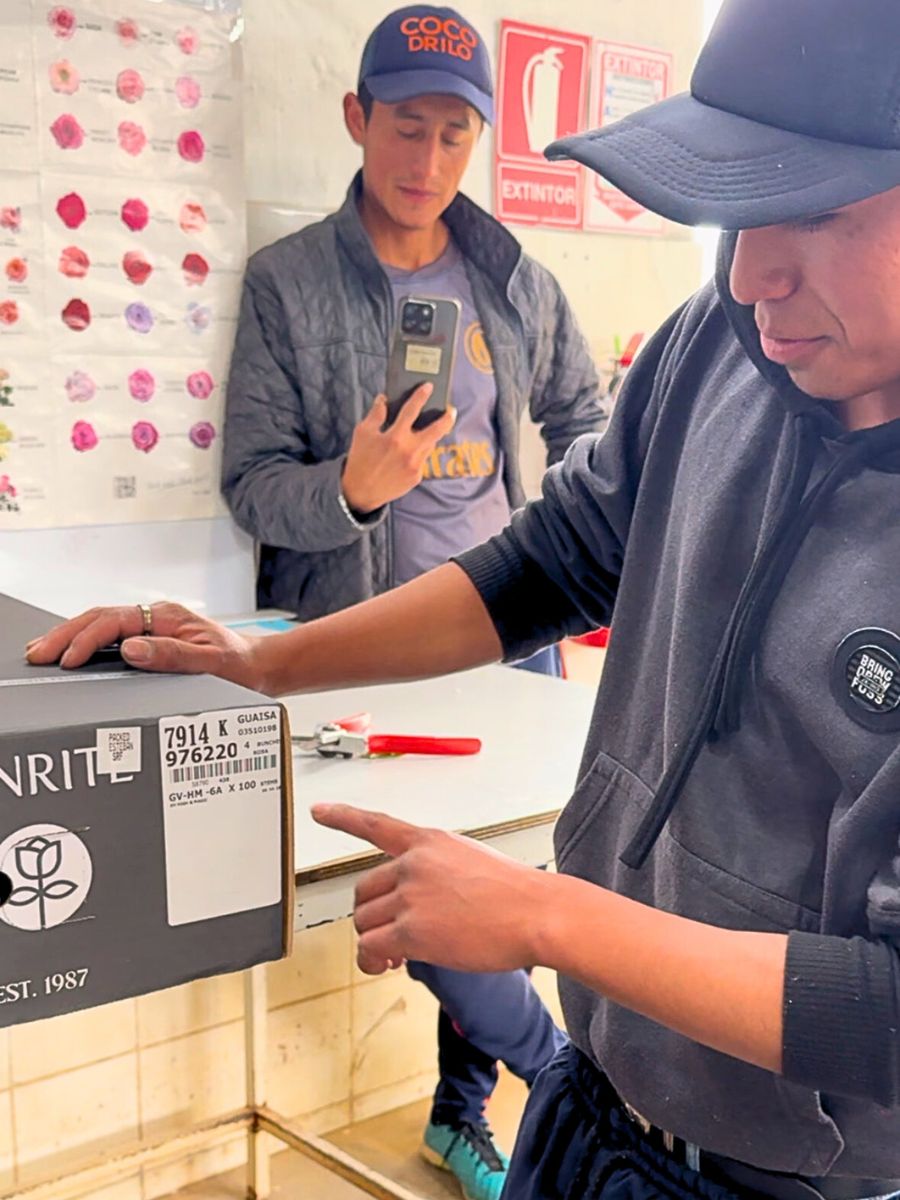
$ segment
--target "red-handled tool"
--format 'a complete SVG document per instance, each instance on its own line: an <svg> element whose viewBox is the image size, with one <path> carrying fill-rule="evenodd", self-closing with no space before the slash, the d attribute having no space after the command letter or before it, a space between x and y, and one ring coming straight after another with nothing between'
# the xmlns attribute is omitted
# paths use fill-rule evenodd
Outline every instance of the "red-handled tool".
<svg viewBox="0 0 900 1200"><path fill-rule="evenodd" d="M320 724L311 736L292 736L291 741L301 752L314 753L323 757L349 758L366 756L416 754L423 755L458 756L473 755L481 751L481 740L476 738L444 737L373 734L368 732L371 721L370 713L362 713L336 721Z"/></svg>

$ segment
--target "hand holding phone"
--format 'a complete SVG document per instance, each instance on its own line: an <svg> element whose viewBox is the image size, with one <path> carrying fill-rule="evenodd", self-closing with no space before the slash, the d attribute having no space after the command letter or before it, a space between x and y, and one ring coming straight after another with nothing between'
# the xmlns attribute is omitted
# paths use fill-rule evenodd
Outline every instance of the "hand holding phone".
<svg viewBox="0 0 900 1200"><path fill-rule="evenodd" d="M456 419L455 409L450 408L441 414L423 429L415 429L416 423L429 402L433 391L432 385L427 384L416 389L401 408L395 422L388 424L388 400L383 394L377 397L369 413L355 428L342 477L342 491L347 504L357 513L365 515L404 495L420 482L427 457L441 439L449 433Z"/></svg>
<svg viewBox="0 0 900 1200"><path fill-rule="evenodd" d="M388 406L388 422L393 424L403 406L418 387L425 383L433 385L430 395L412 428L422 429L443 414L449 406L458 327L461 309L460 301L441 297L409 296L400 300L388 365L386 391Z"/></svg>

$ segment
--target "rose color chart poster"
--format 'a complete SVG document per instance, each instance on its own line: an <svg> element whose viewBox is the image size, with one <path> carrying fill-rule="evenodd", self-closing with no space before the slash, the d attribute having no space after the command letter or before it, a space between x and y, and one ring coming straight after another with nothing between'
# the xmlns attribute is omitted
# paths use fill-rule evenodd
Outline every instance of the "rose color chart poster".
<svg viewBox="0 0 900 1200"><path fill-rule="evenodd" d="M35 0L12 0L29 38L27 54L15 58L22 113L31 112L31 171L0 170L0 529L207 518L225 512L218 490L225 377L235 332L246 249L239 75L236 42L239 4L201 5L189 0L97 0L61 5ZM0 80L13 51L0 48Z"/></svg>

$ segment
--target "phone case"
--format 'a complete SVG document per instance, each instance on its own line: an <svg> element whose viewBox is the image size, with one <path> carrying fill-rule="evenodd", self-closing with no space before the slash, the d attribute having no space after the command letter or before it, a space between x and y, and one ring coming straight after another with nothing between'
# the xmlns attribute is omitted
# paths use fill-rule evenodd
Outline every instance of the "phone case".
<svg viewBox="0 0 900 1200"><path fill-rule="evenodd" d="M388 402L388 425L393 422L405 402L416 388L427 381L433 384L433 392L413 428L422 429L445 412L449 402L461 305L456 299L416 295L403 297L398 306L385 389ZM403 332L401 318L404 307L407 303L432 305L434 309L433 326L429 334Z"/></svg>

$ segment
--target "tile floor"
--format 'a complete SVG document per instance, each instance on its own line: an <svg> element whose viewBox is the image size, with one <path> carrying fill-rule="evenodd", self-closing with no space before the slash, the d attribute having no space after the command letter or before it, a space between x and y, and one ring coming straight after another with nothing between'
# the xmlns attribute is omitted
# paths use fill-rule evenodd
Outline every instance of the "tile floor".
<svg viewBox="0 0 900 1200"><path fill-rule="evenodd" d="M329 1138L344 1151L427 1200L460 1200L460 1191L453 1179L423 1162L417 1152L422 1130L428 1115L428 1101L407 1106L335 1132ZM359 1200L365 1194L295 1153L278 1153L272 1160L272 1200ZM524 1085L504 1072L492 1101L489 1115L500 1145L510 1151L526 1096ZM180 1190L167 1200L240 1200L244 1197L243 1172L239 1170Z"/></svg>

